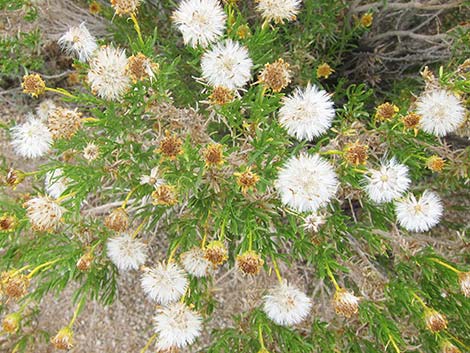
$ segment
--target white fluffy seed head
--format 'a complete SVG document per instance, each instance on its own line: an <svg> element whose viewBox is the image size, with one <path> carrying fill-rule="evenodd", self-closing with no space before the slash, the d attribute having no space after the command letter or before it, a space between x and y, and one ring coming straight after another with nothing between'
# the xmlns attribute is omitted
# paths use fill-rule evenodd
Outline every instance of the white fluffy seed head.
<svg viewBox="0 0 470 353"><path fill-rule="evenodd" d="M237 42L228 39L224 42L218 43L209 51L204 54L201 60L201 65L203 76L211 86L221 86L230 89L238 89L243 87L251 78L251 70L253 63L249 57L248 50Z"/></svg>
<svg viewBox="0 0 470 353"><path fill-rule="evenodd" d="M202 329L202 317L183 303L177 302L168 305L168 306L160 308L154 318L154 329L157 334L156 348L160 351L165 351L177 348L183 348L193 343L201 333Z"/></svg>
<svg viewBox="0 0 470 353"><path fill-rule="evenodd" d="M33 229L41 232L54 230L59 224L65 209L56 202L50 198L46 196L38 196L27 201L24 205L26 208L26 213L31 223Z"/></svg>
<svg viewBox="0 0 470 353"><path fill-rule="evenodd" d="M46 125L40 120L30 116L27 121L10 129L12 139L11 143L16 153L21 156L27 158L36 158L44 156L48 152L53 141L52 134Z"/></svg>
<svg viewBox="0 0 470 353"><path fill-rule="evenodd" d="M181 268L180 266L172 262L168 264L160 263L153 268L146 269L141 278L141 284L144 291L150 299L156 301L158 304L165 305L179 300L186 290L188 285L188 280L185 272Z"/></svg>
<svg viewBox="0 0 470 353"><path fill-rule="evenodd" d="M132 238L129 234L124 233L122 234L108 239L106 244L107 250L107 255L109 258L120 271L136 270L146 262L147 256L147 246L139 239Z"/></svg>
<svg viewBox="0 0 470 353"><path fill-rule="evenodd" d="M178 8L173 15L173 19L178 28L183 35L184 43L194 48L198 46L206 47L222 36L225 29L226 15L218 0L185 0L180 3Z"/></svg>
<svg viewBox="0 0 470 353"><path fill-rule="evenodd" d="M422 129L426 132L439 136L444 136L458 129L465 119L465 109L460 99L451 92L443 89L437 89L423 94L417 101L417 112L421 117L420 123Z"/></svg>
<svg viewBox="0 0 470 353"><path fill-rule="evenodd" d="M257 11L259 11L264 19L268 21L273 21L276 23L282 23L285 21L290 21L295 20L296 16L300 10L301 0L256 0L258 4L257 5Z"/></svg>
<svg viewBox="0 0 470 353"><path fill-rule="evenodd" d="M423 232L427 231L439 223L440 220L443 213L443 206L440 197L434 192L426 190L418 199L412 194L410 194L403 199L396 202L395 204L395 208L398 221L401 226L410 231L419 232Z"/></svg>
<svg viewBox="0 0 470 353"><path fill-rule="evenodd" d="M48 195L55 199L59 198L68 187L69 179L63 175L63 170L59 168L54 170L47 172L45 178L45 189Z"/></svg>
<svg viewBox="0 0 470 353"><path fill-rule="evenodd" d="M369 169L368 172L370 174L365 176L366 184L365 189L370 199L377 203L389 202L402 196L408 189L411 183L411 181L408 175L408 166L398 163L395 157L389 161L382 163L380 169Z"/></svg>
<svg viewBox="0 0 470 353"><path fill-rule="evenodd" d="M304 90L297 88L292 95L284 99L283 105L279 111L279 120L281 125L287 130L288 134L300 140L306 140L310 141L326 132L331 127L335 114L334 104L330 96L327 92L309 84Z"/></svg>
<svg viewBox="0 0 470 353"><path fill-rule="evenodd" d="M55 111L57 107L53 100L49 99L44 99L36 108L36 113L40 120L43 121L47 120L50 114Z"/></svg>
<svg viewBox="0 0 470 353"><path fill-rule="evenodd" d="M205 258L205 252L200 248L194 248L181 254L180 259L182 265L186 272L195 277L201 278L202 277L206 277L209 273L212 263Z"/></svg>
<svg viewBox="0 0 470 353"><path fill-rule="evenodd" d="M86 29L85 23L81 23L80 25L75 27L71 27L58 41L58 43L67 54L68 55L75 56L78 60L82 62L86 62L92 55L98 47L95 37L91 35L87 28Z"/></svg>
<svg viewBox="0 0 470 353"><path fill-rule="evenodd" d="M301 154L300 156L290 158L280 171L276 183L276 187L284 204L300 212L309 211L315 212L318 208L326 205L336 193L338 185L338 180L335 172L331 164L317 154L313 155Z"/></svg>
<svg viewBox="0 0 470 353"><path fill-rule="evenodd" d="M126 72L128 60L123 49L116 49L109 46L99 48L95 55L90 60L90 68L88 72L88 80L93 91L100 97L107 100L117 100L129 90L131 81Z"/></svg>
<svg viewBox="0 0 470 353"><path fill-rule="evenodd" d="M271 320L280 325L289 326L297 324L303 321L308 315L312 306L310 298L305 294L295 287L284 282L272 288L264 298L263 310Z"/></svg>

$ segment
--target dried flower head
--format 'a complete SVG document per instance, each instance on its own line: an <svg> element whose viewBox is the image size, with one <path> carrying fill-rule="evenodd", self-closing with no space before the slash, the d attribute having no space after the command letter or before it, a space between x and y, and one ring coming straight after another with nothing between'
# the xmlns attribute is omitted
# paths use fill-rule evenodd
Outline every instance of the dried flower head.
<svg viewBox="0 0 470 353"><path fill-rule="evenodd" d="M127 68L128 60L124 50L114 48L109 46L105 46L98 49L93 57L89 60L90 68L87 75L92 91L100 97L107 100L118 100L129 90L131 81L127 73Z"/></svg>
<svg viewBox="0 0 470 353"><path fill-rule="evenodd" d="M435 193L426 189L421 197L417 199L412 193L403 199L395 203L395 208L399 224L407 230L417 232L423 232L427 231L439 223L443 213L443 206L440 197Z"/></svg>
<svg viewBox="0 0 470 353"><path fill-rule="evenodd" d="M348 318L358 313L359 305L359 298L350 292L343 288L339 288L336 292L334 296L333 305L335 309L336 313L344 316Z"/></svg>
<svg viewBox="0 0 470 353"><path fill-rule="evenodd" d="M265 64L264 68L259 76L259 82L263 84L274 92L279 92L283 89L287 87L291 81L291 74L290 67L289 63L283 62L285 61L281 58L273 63L269 63Z"/></svg>
<svg viewBox="0 0 470 353"><path fill-rule="evenodd" d="M18 223L18 221L15 215L11 215L5 214L0 217L0 232L8 232L13 231L16 227Z"/></svg>
<svg viewBox="0 0 470 353"><path fill-rule="evenodd" d="M221 106L229 103L233 101L234 99L234 94L232 90L221 86L215 86L212 91L211 95L209 97L210 103L213 105L217 105Z"/></svg>
<svg viewBox="0 0 470 353"><path fill-rule="evenodd" d="M54 139L69 139L81 128L82 124L82 114L75 109L73 110L59 107L49 114L47 122L48 127L51 132Z"/></svg>
<svg viewBox="0 0 470 353"><path fill-rule="evenodd" d="M94 258L93 254L92 252L88 252L86 253L80 257L76 264L77 269L80 271L84 272L89 271L93 262Z"/></svg>
<svg viewBox="0 0 470 353"><path fill-rule="evenodd" d="M39 74L29 74L24 76L23 75L23 80L22 84L23 92L37 98L37 97L45 92L46 87L45 83Z"/></svg>
<svg viewBox="0 0 470 353"><path fill-rule="evenodd" d="M176 25L183 36L184 43L194 48L198 46L206 47L211 43L215 42L218 38L222 36L225 29L226 15L218 0L184 0L179 5L177 9L173 14L173 19Z"/></svg>
<svg viewBox="0 0 470 353"><path fill-rule="evenodd" d="M320 229L326 222L325 216L322 214L316 213L312 213L310 214L304 218L304 222L303 226L306 232L307 231L313 233L317 233Z"/></svg>
<svg viewBox="0 0 470 353"><path fill-rule="evenodd" d="M116 15L120 16L127 15L135 15L139 6L141 2L141 0L111 0L111 4L115 11Z"/></svg>
<svg viewBox="0 0 470 353"><path fill-rule="evenodd" d="M214 267L220 266L221 265L227 261L228 257L228 252L226 246L220 241L215 240L217 241L212 241L208 244L204 250L205 253L204 256L207 260L211 262Z"/></svg>
<svg viewBox="0 0 470 353"><path fill-rule="evenodd" d="M362 15L360 19L360 23L363 27L367 27L366 28L371 26L373 22L373 14L371 13L366 13Z"/></svg>
<svg viewBox="0 0 470 353"><path fill-rule="evenodd" d="M164 138L160 142L157 152L170 159L175 159L179 155L183 153L182 144L182 140L178 136L170 134L171 133L167 131Z"/></svg>
<svg viewBox="0 0 470 353"><path fill-rule="evenodd" d="M324 63L320 65L319 65L316 72L317 78L325 78L327 79L331 74L335 72L328 63Z"/></svg>
<svg viewBox="0 0 470 353"><path fill-rule="evenodd" d="M344 157L347 162L352 165L356 166L361 165L365 165L368 158L368 146L362 144L358 141L355 142L346 146L344 153Z"/></svg>
<svg viewBox="0 0 470 353"><path fill-rule="evenodd" d="M16 300L20 299L27 294L30 285L30 281L29 277L21 273L16 270L12 270L1 273L0 278L0 286L1 292L9 298Z"/></svg>
<svg viewBox="0 0 470 353"><path fill-rule="evenodd" d="M331 127L335 114L334 104L329 94L325 91L309 84L304 90L297 88L290 96L283 98L283 104L279 111L279 122L286 129L288 134L300 140L306 140L311 141L315 138L320 136L325 133Z"/></svg>
<svg viewBox="0 0 470 353"><path fill-rule="evenodd" d="M195 248L185 252L180 255L180 260L182 265L186 272L195 277L199 278L204 277L208 275L210 271L211 263L205 257L205 252L200 248L195 247Z"/></svg>
<svg viewBox="0 0 470 353"><path fill-rule="evenodd" d="M441 172L443 169L445 164L445 160L442 158L436 155L433 155L426 160L426 167L432 171L435 172Z"/></svg>
<svg viewBox="0 0 470 353"><path fill-rule="evenodd" d="M98 1L94 1L90 3L89 8L89 12L94 15L99 14L101 11L101 6Z"/></svg>
<svg viewBox="0 0 470 353"><path fill-rule="evenodd" d="M302 322L309 314L312 304L310 298L307 296L297 288L284 282L272 288L264 298L263 310L271 320L273 320L276 324L286 326L291 326Z"/></svg>
<svg viewBox="0 0 470 353"><path fill-rule="evenodd" d="M260 179L260 178L256 173L252 172L252 168L250 167L244 171L240 173L234 173L234 176L238 177L237 178L237 183L241 188L242 192L245 193L249 190L254 188Z"/></svg>
<svg viewBox="0 0 470 353"><path fill-rule="evenodd" d="M388 102L387 102L380 105L376 108L375 118L380 121L389 121L393 119L397 114L399 112L399 108L395 105Z"/></svg>
<svg viewBox="0 0 470 353"><path fill-rule="evenodd" d="M5 181L6 181L6 184L14 189L26 178L25 173L20 170L17 170L10 168L7 173Z"/></svg>
<svg viewBox="0 0 470 353"><path fill-rule="evenodd" d="M153 204L156 205L171 206L175 205L178 201L176 189L174 186L166 184L162 184L162 185L157 186L155 190L152 194Z"/></svg>
<svg viewBox="0 0 470 353"><path fill-rule="evenodd" d="M71 27L63 36L59 38L58 43L67 54L77 57L81 62L86 62L92 55L98 46L95 37L91 35L87 28L86 29L85 23L81 23L80 25L75 27Z"/></svg>
<svg viewBox="0 0 470 353"><path fill-rule="evenodd" d="M207 146L206 147L202 152L205 162L206 166L219 166L224 163L223 150L223 146L220 144L216 143L212 143Z"/></svg>
<svg viewBox="0 0 470 353"><path fill-rule="evenodd" d="M441 352L444 353L462 353L462 351L457 347L450 342L449 341L445 341L443 345L442 344L442 348Z"/></svg>
<svg viewBox="0 0 470 353"><path fill-rule="evenodd" d="M133 55L129 57L126 69L127 75L131 78L134 83L148 79L152 80L155 79L155 73L159 70L159 65L143 54L139 52L137 55Z"/></svg>
<svg viewBox="0 0 470 353"><path fill-rule="evenodd" d="M120 207L115 209L107 216L106 217L104 221L104 225L108 228L117 232L123 232L128 229L129 221L129 217L127 213L124 208Z"/></svg>
<svg viewBox="0 0 470 353"><path fill-rule="evenodd" d="M58 331L58 332L51 340L52 345L57 349L62 350L69 350L74 347L73 346L74 342L73 337L73 332L71 328L67 326Z"/></svg>
<svg viewBox="0 0 470 353"><path fill-rule="evenodd" d="M447 328L448 321L444 315L432 309L430 309L426 311L425 316L425 322L427 327L431 332L435 333L443 330Z"/></svg>
<svg viewBox="0 0 470 353"><path fill-rule="evenodd" d="M326 205L336 193L338 185L338 180L333 167L328 161L317 154L313 155L301 154L300 156L289 159L279 173L276 183L276 187L280 194L283 203L288 206L300 212L311 211L315 211L319 208Z"/></svg>
<svg viewBox="0 0 470 353"><path fill-rule="evenodd" d="M442 89L435 89L425 93L417 100L417 112L422 118L420 122L423 131L439 136L444 136L458 129L465 119L466 111L460 99L452 92Z"/></svg>
<svg viewBox="0 0 470 353"><path fill-rule="evenodd" d="M236 261L238 269L245 275L257 275L260 271L264 264L264 261L259 254L254 251L247 251L242 254L237 256Z"/></svg>
<svg viewBox="0 0 470 353"><path fill-rule="evenodd" d="M12 141L11 143L15 152L19 155L26 158L36 158L44 156L45 154L49 152L52 141L52 135L48 128L41 120L30 117L27 121L22 124L15 126L10 129L11 133Z"/></svg>
<svg viewBox="0 0 470 353"><path fill-rule="evenodd" d="M470 272L463 272L459 273L459 282L461 290L461 291L466 298L470 297Z"/></svg>
<svg viewBox="0 0 470 353"><path fill-rule="evenodd" d="M237 42L227 38L224 42L220 42L213 46L210 51L206 52L201 59L201 66L204 79L212 86L221 86L233 90L241 88L251 79L251 71L253 63L249 56L248 50Z"/></svg>
<svg viewBox="0 0 470 353"><path fill-rule="evenodd" d="M301 0L256 0L257 4L257 11L259 11L264 19L268 22L273 21L277 24L284 23L284 21L294 21L300 9Z"/></svg>
<svg viewBox="0 0 470 353"><path fill-rule="evenodd" d="M147 256L147 246L139 239L134 238L124 232L123 234L108 239L106 244L107 254L110 259L120 271L136 270L145 263Z"/></svg>
<svg viewBox="0 0 470 353"><path fill-rule="evenodd" d="M415 135L419 127L421 119L421 116L413 112L411 112L402 118L402 121L406 129L411 129L415 130Z"/></svg>
<svg viewBox="0 0 470 353"><path fill-rule="evenodd" d="M173 262L167 264L159 263L153 268L146 268L141 278L141 284L144 291L149 298L155 301L159 304L164 305L177 301L184 295L188 286L188 280L185 272L179 265Z"/></svg>
<svg viewBox="0 0 470 353"><path fill-rule="evenodd" d="M38 196L40 197L33 198L24 203L24 207L26 207L26 214L29 219L34 230L42 232L45 232L53 230L57 227L61 219L65 209L61 206L54 200L49 197L45 196Z"/></svg>
<svg viewBox="0 0 470 353"><path fill-rule="evenodd" d="M83 157L89 162L90 162L98 158L99 154L99 150L98 146L93 143L94 142L89 142L85 147L83 150Z"/></svg>
<svg viewBox="0 0 470 353"><path fill-rule="evenodd" d="M179 348L183 348L193 343L201 333L202 329L202 317L183 303L176 302L159 309L154 319L155 324L154 329L157 334L157 341L156 346L159 352L173 352L173 349L179 350Z"/></svg>
<svg viewBox="0 0 470 353"><path fill-rule="evenodd" d="M21 314L19 313L12 313L5 316L2 322L2 327L4 331L10 334L17 332L20 326L21 320Z"/></svg>

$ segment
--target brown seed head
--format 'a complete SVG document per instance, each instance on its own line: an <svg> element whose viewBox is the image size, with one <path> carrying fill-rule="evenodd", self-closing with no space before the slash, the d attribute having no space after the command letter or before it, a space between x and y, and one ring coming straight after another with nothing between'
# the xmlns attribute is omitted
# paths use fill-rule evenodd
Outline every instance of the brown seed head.
<svg viewBox="0 0 470 353"><path fill-rule="evenodd" d="M81 128L82 124L82 114L74 110L59 107L50 113L48 119L47 123L48 127L51 132L54 139L69 139Z"/></svg>
<svg viewBox="0 0 470 353"><path fill-rule="evenodd" d="M259 254L253 251L249 251L237 256L236 260L238 268L243 274L248 275L258 275L261 269L264 264L264 261Z"/></svg>
<svg viewBox="0 0 470 353"><path fill-rule="evenodd" d="M115 10L116 15L120 16L127 15L131 15L136 13L137 9L140 4L141 0L111 0L111 4L112 6Z"/></svg>
<svg viewBox="0 0 470 353"><path fill-rule="evenodd" d="M74 347L73 346L73 332L71 328L69 327L65 327L60 330L59 331L51 340L52 345L57 349L62 350L69 350Z"/></svg>
<svg viewBox="0 0 470 353"><path fill-rule="evenodd" d="M92 253L90 252L87 253L80 257L81 258L77 261L76 266L78 270L84 272L88 271L91 267L94 257Z"/></svg>
<svg viewBox="0 0 470 353"><path fill-rule="evenodd" d="M260 177L255 173L251 171L251 167L249 168L243 172L239 173L234 173L234 174L237 178L237 183L241 188L243 193L245 193L250 189L254 188L260 179Z"/></svg>
<svg viewBox="0 0 470 353"><path fill-rule="evenodd" d="M122 232L126 230L127 230L129 223L129 217L127 213L124 208L120 207L115 209L106 217L104 221L104 225L108 228L117 232Z"/></svg>
<svg viewBox="0 0 470 353"><path fill-rule="evenodd" d="M224 244L220 241L213 241L209 243L205 249L204 257L213 264L214 268L215 267L222 265L228 258L228 253L226 248Z"/></svg>
<svg viewBox="0 0 470 353"><path fill-rule="evenodd" d="M462 353L462 351L457 347L450 342L448 341L446 341L442 346L442 353Z"/></svg>
<svg viewBox="0 0 470 353"><path fill-rule="evenodd" d="M99 14L101 11L101 5L96 1L92 1L89 6L89 10L91 14Z"/></svg>
<svg viewBox="0 0 470 353"><path fill-rule="evenodd" d="M20 325L21 319L21 315L18 313L13 313L6 315L2 322L2 327L4 331L10 334L12 334L18 331Z"/></svg>
<svg viewBox="0 0 470 353"><path fill-rule="evenodd" d="M429 157L426 162L426 167L432 171L435 172L441 172L443 169L445 164L445 160L442 158L436 155Z"/></svg>
<svg viewBox="0 0 470 353"><path fill-rule="evenodd" d="M376 111L375 118L380 121L389 121L393 119L399 111L399 109L396 105L386 102L386 103L379 105L376 109Z"/></svg>
<svg viewBox="0 0 470 353"><path fill-rule="evenodd" d="M213 105L217 105L221 106L231 102L233 101L234 97L233 91L227 88L220 86L215 86L213 90L211 95L209 97L210 103Z"/></svg>
<svg viewBox="0 0 470 353"><path fill-rule="evenodd" d="M0 232L3 231L9 232L14 230L16 228L17 224L17 220L16 216L12 215L5 214L0 217Z"/></svg>
<svg viewBox="0 0 470 353"><path fill-rule="evenodd" d="M223 146L220 144L209 144L203 151L204 161L205 159L206 166L215 166L223 164L224 161L223 156Z"/></svg>
<svg viewBox="0 0 470 353"><path fill-rule="evenodd" d="M30 75L25 75L23 78L22 86L23 90L24 93L29 94L34 97L37 97L45 92L46 85L40 75L36 74L28 74Z"/></svg>
<svg viewBox="0 0 470 353"><path fill-rule="evenodd" d="M337 290L334 296L333 305L335 309L336 313L344 316L348 318L358 313L359 305L359 298L345 289L342 288Z"/></svg>
<svg viewBox="0 0 470 353"><path fill-rule="evenodd" d="M3 293L8 297L16 300L21 298L26 295L30 284L29 278L24 274L18 273L14 270L3 272L0 276L0 282Z"/></svg>
<svg viewBox="0 0 470 353"><path fill-rule="evenodd" d="M421 116L415 113L411 112L402 118L402 121L406 129L418 129L420 124Z"/></svg>
<svg viewBox="0 0 470 353"><path fill-rule="evenodd" d="M251 36L251 32L249 26L245 24L240 26L237 29L237 36L241 39L245 39Z"/></svg>
<svg viewBox="0 0 470 353"><path fill-rule="evenodd" d="M165 136L161 141L159 147L157 151L158 152L162 154L166 157L171 159L175 159L178 155L183 153L182 146L182 140L175 135L171 135L168 131Z"/></svg>
<svg viewBox="0 0 470 353"><path fill-rule="evenodd" d="M283 89L288 86L291 81L291 72L289 68L290 66L289 64L284 62L285 61L281 58L276 61L272 63L265 64L263 71L259 74L259 82L263 84L269 88L274 92L279 92Z"/></svg>
<svg viewBox="0 0 470 353"><path fill-rule="evenodd" d="M176 193L175 187L170 185L164 184L158 186L152 194L153 202L154 205L172 206L176 204L178 201Z"/></svg>
<svg viewBox="0 0 470 353"><path fill-rule="evenodd" d="M364 165L366 162L368 158L368 147L367 145L363 145L357 141L356 142L351 144L346 147L344 157L349 164L357 166L360 165Z"/></svg>
<svg viewBox="0 0 470 353"><path fill-rule="evenodd" d="M137 53L139 54L129 57L128 62L126 69L127 74L132 80L135 84L138 81L149 79L154 79L154 73L158 70L159 66L143 54L141 53Z"/></svg>
<svg viewBox="0 0 470 353"><path fill-rule="evenodd" d="M447 328L448 321L444 315L434 310L428 310L425 315L425 319L426 325L429 330L434 333L441 331Z"/></svg>

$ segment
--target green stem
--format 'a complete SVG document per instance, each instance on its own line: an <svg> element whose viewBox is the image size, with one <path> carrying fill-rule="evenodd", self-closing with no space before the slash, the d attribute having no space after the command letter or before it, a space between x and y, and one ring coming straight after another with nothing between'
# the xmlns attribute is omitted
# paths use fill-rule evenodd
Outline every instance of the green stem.
<svg viewBox="0 0 470 353"><path fill-rule="evenodd" d="M394 339L391 335L392 334L388 334L388 335L390 342L397 353L401 353L401 352L397 344Z"/></svg>
<svg viewBox="0 0 470 353"><path fill-rule="evenodd" d="M436 258L431 258L430 260L436 263L441 265L442 266L447 268L458 274L462 273L463 272L450 265Z"/></svg>
<svg viewBox="0 0 470 353"><path fill-rule="evenodd" d="M58 262L64 259L60 258L55 260L49 261L40 265L35 268L29 273L27 277L30 279L38 272L42 269L49 266L53 265L53 264Z"/></svg>
<svg viewBox="0 0 470 353"><path fill-rule="evenodd" d="M264 342L262 330L262 326L263 325L259 324L258 331L259 337L258 337L260 345L261 345L261 349L266 349Z"/></svg>
<svg viewBox="0 0 470 353"><path fill-rule="evenodd" d="M281 285L283 282L283 280L281 275L279 269L278 265L274 257L274 256L271 255L271 258L273 263L273 267L279 282Z"/></svg>
<svg viewBox="0 0 470 353"><path fill-rule="evenodd" d="M83 296L77 306L74 311L73 316L68 326L71 329L78 316L82 309L85 302L85 296Z"/></svg>
<svg viewBox="0 0 470 353"><path fill-rule="evenodd" d="M141 32L140 26L136 17L134 13L130 13L132 14L130 16L132 20L134 25L134 29L135 29L138 35L139 41L142 46L144 46L144 43L143 38Z"/></svg>
<svg viewBox="0 0 470 353"><path fill-rule="evenodd" d="M340 290L341 289L336 280L329 266L327 265L326 264L326 269L327 273L334 285L336 290Z"/></svg>
<svg viewBox="0 0 470 353"><path fill-rule="evenodd" d="M70 98L77 99L78 97L72 94L66 90L61 88L58 89L54 88L46 87L45 90L51 92L57 93L68 97Z"/></svg>
<svg viewBox="0 0 470 353"><path fill-rule="evenodd" d="M148 349L152 343L157 337L157 333L156 333L152 335L149 339L146 344L142 349L140 352L141 353L145 353Z"/></svg>

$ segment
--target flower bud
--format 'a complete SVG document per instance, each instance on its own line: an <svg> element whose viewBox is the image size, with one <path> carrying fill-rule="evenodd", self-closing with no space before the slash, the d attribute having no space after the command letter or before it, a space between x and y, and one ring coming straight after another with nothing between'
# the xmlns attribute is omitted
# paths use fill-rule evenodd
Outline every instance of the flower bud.
<svg viewBox="0 0 470 353"><path fill-rule="evenodd" d="M447 328L447 324L448 322L445 316L442 314L436 311L436 310L431 309L427 311L425 315L425 319L426 325L429 330L434 333L441 331Z"/></svg>
<svg viewBox="0 0 470 353"><path fill-rule="evenodd" d="M5 332L12 334L16 332L19 329L21 320L21 315L18 313L12 313L5 316L5 317L2 322L2 327Z"/></svg>
<svg viewBox="0 0 470 353"><path fill-rule="evenodd" d="M220 241L212 241L206 246L204 257L209 261L216 267L223 264L228 258L227 250L224 244Z"/></svg>
<svg viewBox="0 0 470 353"><path fill-rule="evenodd" d="M462 292L465 297L470 297L470 272L463 272L459 274L459 281L460 287Z"/></svg>
<svg viewBox="0 0 470 353"><path fill-rule="evenodd" d="M243 274L250 275L257 275L260 271L263 265L264 265L264 261L259 254L253 251L247 251L242 254L237 256L236 260L238 268Z"/></svg>
<svg viewBox="0 0 470 353"><path fill-rule="evenodd" d="M70 350L73 346L73 332L71 328L69 327L63 327L51 340L51 342L56 349L63 350Z"/></svg>
<svg viewBox="0 0 470 353"><path fill-rule="evenodd" d="M105 218L104 223L107 228L120 232L127 230L129 223L129 217L127 213L124 208L120 207L115 209Z"/></svg>
<svg viewBox="0 0 470 353"><path fill-rule="evenodd" d="M359 298L350 292L343 288L337 290L334 296L333 305L335 309L336 313L344 316L348 318L353 315L358 313L359 305Z"/></svg>

